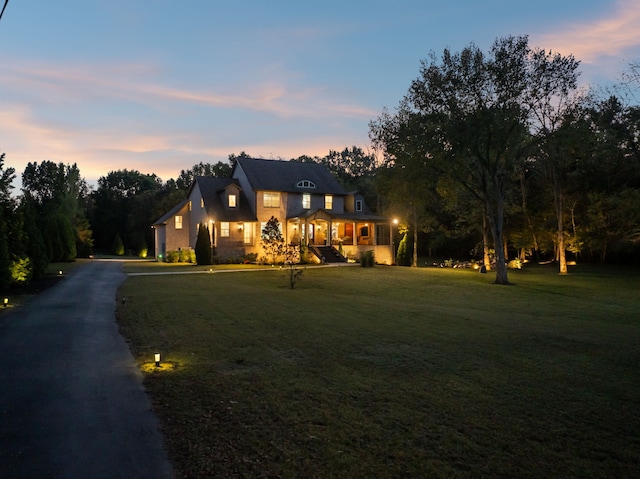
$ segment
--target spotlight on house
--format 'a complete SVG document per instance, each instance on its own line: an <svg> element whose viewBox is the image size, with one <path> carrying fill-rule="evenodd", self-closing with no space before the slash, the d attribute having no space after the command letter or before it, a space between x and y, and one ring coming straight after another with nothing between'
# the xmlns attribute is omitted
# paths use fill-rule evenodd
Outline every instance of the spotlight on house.
<svg viewBox="0 0 640 479"><path fill-rule="evenodd" d="M155 361L155 365L156 367L160 367L160 363L161 357L160 353L155 353L155 358L154 356Z"/></svg>

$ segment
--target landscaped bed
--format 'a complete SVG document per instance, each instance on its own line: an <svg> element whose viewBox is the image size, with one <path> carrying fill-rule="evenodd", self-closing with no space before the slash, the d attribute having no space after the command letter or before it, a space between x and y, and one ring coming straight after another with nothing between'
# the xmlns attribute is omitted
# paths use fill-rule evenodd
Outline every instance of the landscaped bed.
<svg viewBox="0 0 640 479"><path fill-rule="evenodd" d="M469 270L389 267L308 269L293 291L280 271L130 277L118 293L127 298L125 306L118 300L119 325L140 365L178 477L402 478L407 477L633 477L640 469L640 273L636 270L578 267L568 276L558 276L552 267L531 266L509 273L514 286L493 286L492 277ZM160 369L153 364L156 351L162 354Z"/></svg>

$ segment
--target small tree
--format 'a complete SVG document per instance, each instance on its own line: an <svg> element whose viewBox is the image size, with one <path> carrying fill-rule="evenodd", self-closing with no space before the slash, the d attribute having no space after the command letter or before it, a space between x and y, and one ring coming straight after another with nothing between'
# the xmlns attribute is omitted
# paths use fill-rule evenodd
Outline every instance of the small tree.
<svg viewBox="0 0 640 479"><path fill-rule="evenodd" d="M290 289L294 289L296 283L302 276L304 272L304 269L299 267L300 265L300 249L295 245L284 245L282 251L284 258L284 265L287 271L287 275L289 282Z"/></svg>
<svg viewBox="0 0 640 479"><path fill-rule="evenodd" d="M121 237L119 233L116 233L116 235L113 242L112 249L112 253L116 255L120 256L124 255L125 248Z"/></svg>
<svg viewBox="0 0 640 479"><path fill-rule="evenodd" d="M279 220L273 216L272 216L266 224L261 233L262 248L263 248L267 257L271 258L271 263L275 264L278 257L282 255L285 251L285 242L281 232Z"/></svg>
<svg viewBox="0 0 640 479"><path fill-rule="evenodd" d="M195 249L196 261L198 265L212 265L212 248L211 239L208 227L206 224L200 224L198 230L198 234Z"/></svg>

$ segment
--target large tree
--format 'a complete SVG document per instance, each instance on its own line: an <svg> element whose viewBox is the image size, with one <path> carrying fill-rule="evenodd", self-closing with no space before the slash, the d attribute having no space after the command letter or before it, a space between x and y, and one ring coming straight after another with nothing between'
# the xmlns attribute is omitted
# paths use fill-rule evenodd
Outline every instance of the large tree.
<svg viewBox="0 0 640 479"><path fill-rule="evenodd" d="M9 241L9 227L12 222L14 207L14 203L11 197L12 182L15 177L15 171L12 167L4 168L5 153L0 154L0 289L6 288L11 281Z"/></svg>
<svg viewBox="0 0 640 479"><path fill-rule="evenodd" d="M573 58L552 56L552 61L542 61L548 56L540 50L531 50L526 36L498 38L487 55L472 44L459 53L453 53L446 49L440 59L433 53L421 63L420 76L413 81L398 114L415 122L415 117L420 117L419 124L423 126L422 135L424 160L429 161L441 174L450 176L456 183L474 196L482 207L491 230L496 256L496 284L508 284L508 280L503 243L505 208L511 186L527 154L533 117L532 109L536 102L570 87L575 79L565 77L566 63L575 64ZM424 194L416 190L415 195Z"/></svg>
<svg viewBox="0 0 640 479"><path fill-rule="evenodd" d="M39 163L35 162L27 164L22 176L23 203L30 203L29 207L24 207L23 212L28 213L24 218L33 221L31 213L36 212L39 217L38 223L43 225L44 230L42 235L48 252L50 261L70 261L76 257L79 244L84 251L91 248L92 243L91 232L86 229L86 220L85 207L88 191L86 181L81 177L79 169L76 164L70 165L48 161ZM34 251L40 251L39 241L33 233L25 237L30 241L35 241L36 245L30 245L27 249Z"/></svg>

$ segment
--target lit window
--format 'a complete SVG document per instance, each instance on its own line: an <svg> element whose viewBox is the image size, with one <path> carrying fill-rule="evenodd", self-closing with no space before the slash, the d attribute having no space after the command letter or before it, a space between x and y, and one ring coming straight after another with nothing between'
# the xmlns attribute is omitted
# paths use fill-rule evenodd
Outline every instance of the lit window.
<svg viewBox="0 0 640 479"><path fill-rule="evenodd" d="M246 222L245 221L243 231L244 229L244 244L251 244L253 239L253 236L252 223L248 222Z"/></svg>
<svg viewBox="0 0 640 479"><path fill-rule="evenodd" d="M235 208L237 205L237 196L234 194L229 194L228 197L228 206L231 208Z"/></svg>
<svg viewBox="0 0 640 479"><path fill-rule="evenodd" d="M176 215L175 218L175 229L182 229L182 216L180 215Z"/></svg>
<svg viewBox="0 0 640 479"><path fill-rule="evenodd" d="M305 209L310 209L311 205L311 195L309 194L303 194L302 203L302 207Z"/></svg>
<svg viewBox="0 0 640 479"><path fill-rule="evenodd" d="M361 200L356 200L355 205L355 207L356 211L361 212L363 211L363 201Z"/></svg>
<svg viewBox="0 0 640 479"><path fill-rule="evenodd" d="M230 223L228 222L220 222L220 236L223 237L229 237L230 233Z"/></svg>
<svg viewBox="0 0 640 479"><path fill-rule="evenodd" d="M325 195L325 209L330 210L332 209L333 205L333 196L331 195Z"/></svg>
<svg viewBox="0 0 640 479"><path fill-rule="evenodd" d="M263 192L263 206L267 208L280 208L280 193L274 192Z"/></svg>
<svg viewBox="0 0 640 479"><path fill-rule="evenodd" d="M312 181L308 180L302 180L297 183L297 187L302 188L316 188L316 186Z"/></svg>

